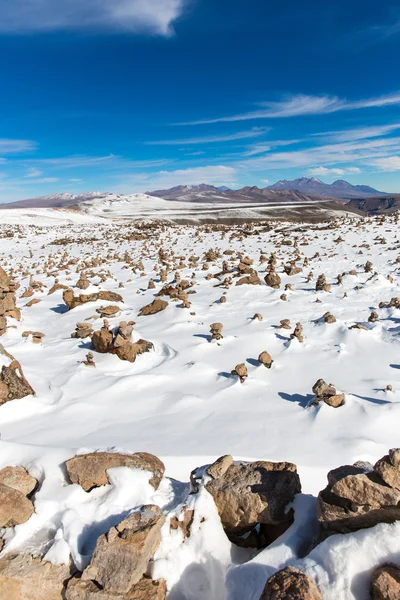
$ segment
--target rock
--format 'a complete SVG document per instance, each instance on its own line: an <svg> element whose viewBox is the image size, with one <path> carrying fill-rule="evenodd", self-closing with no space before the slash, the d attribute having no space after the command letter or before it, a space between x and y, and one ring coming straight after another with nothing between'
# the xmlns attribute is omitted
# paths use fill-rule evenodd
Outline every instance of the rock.
<svg viewBox="0 0 400 600"><path fill-rule="evenodd" d="M236 286L245 285L243 284L256 285L261 285L261 281L257 274L253 273L249 275L240 279L236 282Z"/></svg>
<svg viewBox="0 0 400 600"><path fill-rule="evenodd" d="M235 375L239 377L241 383L243 383L248 376L248 373L247 368L244 363L243 363L236 365L235 369L230 373L234 376L236 376Z"/></svg>
<svg viewBox="0 0 400 600"><path fill-rule="evenodd" d="M372 470L372 465L357 462L354 466L343 466L328 473L328 486L318 495L317 514L322 532L346 533L372 527L381 522L390 523L400 519L400 490L397 486L398 480L395 473L392 469L400 471L400 466L396 466L397 449L390 451L389 455L382 458L376 464L377 469ZM387 476L388 481L392 481L396 486L392 486L383 480L381 473Z"/></svg>
<svg viewBox="0 0 400 600"><path fill-rule="evenodd" d="M313 393L315 394L314 403L318 404L322 401L328 405L332 407L337 408L343 405L345 401L345 394L337 394L335 387L332 384L328 385L323 379L319 379L314 385L312 389Z"/></svg>
<svg viewBox="0 0 400 600"><path fill-rule="evenodd" d="M124 594L114 593L101 589L93 582L74 578L69 581L66 589L65 600L165 600L167 591L165 580L154 581L144 576L137 584L132 587L128 593Z"/></svg>
<svg viewBox="0 0 400 600"><path fill-rule="evenodd" d="M259 356L258 358L258 362L263 365L267 368L271 368L272 365L274 361L273 360L269 353L267 351L263 351Z"/></svg>
<svg viewBox="0 0 400 600"><path fill-rule="evenodd" d="M22 333L22 337L27 338L30 336L32 337L32 341L37 344L42 342L42 340L45 336L45 334L40 332L34 331L25 331Z"/></svg>
<svg viewBox="0 0 400 600"><path fill-rule="evenodd" d="M327 284L325 275L321 274L318 278L316 284L316 291L321 291L330 292L331 290L331 285Z"/></svg>
<svg viewBox="0 0 400 600"><path fill-rule="evenodd" d="M112 332L108 329L108 324L105 323L101 329L94 332L91 339L93 347L97 352L102 353L107 353L111 351L113 342L113 336Z"/></svg>
<svg viewBox="0 0 400 600"><path fill-rule="evenodd" d="M85 339L92 336L94 332L91 323L79 322L76 325L75 333L74 331L71 335L71 338L81 339Z"/></svg>
<svg viewBox="0 0 400 600"><path fill-rule="evenodd" d="M70 567L66 565L55 565L40 558L34 558L30 556L21 554L17 555L9 554L0 559L0 598L6 600L62 600L64 597L63 593L64 583L70 576Z"/></svg>
<svg viewBox="0 0 400 600"><path fill-rule="evenodd" d="M23 374L22 368L19 362L17 361L0 344L0 354L7 357L10 361L9 366L3 365L0 374L0 405L12 400L21 399L29 395L34 395L35 393Z"/></svg>
<svg viewBox="0 0 400 600"><path fill-rule="evenodd" d="M147 316L155 314L164 310L165 310L168 305L168 302L158 298L153 301L153 302L146 306L142 307L139 313L139 316Z"/></svg>
<svg viewBox="0 0 400 600"><path fill-rule="evenodd" d="M326 312L322 317L325 322L329 324L335 323L336 321L336 320L335 316L330 313L331 312Z"/></svg>
<svg viewBox="0 0 400 600"><path fill-rule="evenodd" d="M27 522L34 512L34 508L32 502L22 493L16 489L0 483L0 527L12 527Z"/></svg>
<svg viewBox="0 0 400 600"><path fill-rule="evenodd" d="M85 273L81 273L80 277L76 284L76 287L80 289L85 290L91 285L90 281Z"/></svg>
<svg viewBox="0 0 400 600"><path fill-rule="evenodd" d="M27 496L31 494L37 486L38 482L36 479L29 475L25 468L9 466L4 468L0 472L0 483L12 488L20 492L24 495Z"/></svg>
<svg viewBox="0 0 400 600"><path fill-rule="evenodd" d="M220 323L212 323L210 326L211 339L219 340L223 339L222 331L224 326Z"/></svg>
<svg viewBox="0 0 400 600"><path fill-rule="evenodd" d="M165 471L165 467L161 460L149 453L139 452L131 455L127 454L123 454L102 452L94 452L88 454L78 455L66 462L66 466L70 479L72 483L79 483L83 488L87 492L96 487L108 484L109 482L107 474L107 469L124 466L150 471L153 475L149 483L157 490Z"/></svg>
<svg viewBox="0 0 400 600"><path fill-rule="evenodd" d="M400 567L390 564L386 564L377 568L373 574L371 583L370 592L371 600L399 600L400 596Z"/></svg>
<svg viewBox="0 0 400 600"><path fill-rule="evenodd" d="M172 517L170 520L170 530L176 530L180 529L182 532L185 539L190 538L190 529L193 522L194 516L194 511L185 506L182 511L180 515Z"/></svg>
<svg viewBox="0 0 400 600"><path fill-rule="evenodd" d="M120 311L120 310L119 306L115 305L110 305L108 306L104 306L96 309L96 312L103 318L110 318L116 316Z"/></svg>
<svg viewBox="0 0 400 600"><path fill-rule="evenodd" d="M90 294L82 294L75 296L73 290L68 289L63 292L63 299L68 309L71 310L79 306L90 302L94 302L100 300L114 302L123 302L123 299L121 295L117 293L109 291L103 291L97 292Z"/></svg>
<svg viewBox="0 0 400 600"><path fill-rule="evenodd" d="M303 572L292 566L288 566L274 574L267 582L262 594L259 600L322 600L321 594L315 582Z"/></svg>
<svg viewBox="0 0 400 600"><path fill-rule="evenodd" d="M267 273L267 274L264 279L267 286L268 286L275 289L279 289L281 284L281 280L280 276L274 271L272 270Z"/></svg>
<svg viewBox="0 0 400 600"><path fill-rule="evenodd" d="M136 584L140 581L147 569L149 561L153 556L161 541L161 528L165 522L165 518L160 508L154 505L142 506L141 511L132 514L116 526L111 528L108 533L103 535L98 538L93 556L90 564L82 574L82 581L92 580L99 584L107 591L126 594Z"/></svg>
<svg viewBox="0 0 400 600"><path fill-rule="evenodd" d="M117 347L113 352L122 360L125 360L133 363L138 355L148 352L154 349L154 347L152 343L142 339L135 343L129 342L122 346Z"/></svg>
<svg viewBox="0 0 400 600"><path fill-rule="evenodd" d="M256 524L276 525L289 521L292 513L286 511L287 504L292 501L295 495L301 492L301 487L295 464L288 463L275 463L264 461L260 461L249 463L231 463L232 456L222 457L207 469L206 474L211 476L211 480L205 482L206 489L213 497L223 525L228 533L238 533L251 530ZM193 476L196 480L196 471Z"/></svg>

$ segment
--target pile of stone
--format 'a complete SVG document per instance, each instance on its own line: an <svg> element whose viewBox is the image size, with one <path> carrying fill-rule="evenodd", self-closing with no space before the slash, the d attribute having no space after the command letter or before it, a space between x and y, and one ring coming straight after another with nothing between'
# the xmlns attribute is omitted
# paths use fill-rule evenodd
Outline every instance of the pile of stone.
<svg viewBox="0 0 400 600"><path fill-rule="evenodd" d="M117 355L121 360L125 360L133 363L138 355L148 352L154 348L153 344L145 340L141 339L136 342L132 342L132 338L133 328L135 323L132 321L128 322L121 322L115 330L110 329L108 320L104 319L103 326L100 330L94 332L91 339L94 349L100 353L108 353Z"/></svg>
<svg viewBox="0 0 400 600"><path fill-rule="evenodd" d="M342 406L345 402L345 394L337 392L335 386L332 384L327 384L323 379L319 379L313 386L312 390L315 396L313 403L318 405L321 402L323 402L329 406L336 408Z"/></svg>
<svg viewBox="0 0 400 600"><path fill-rule="evenodd" d="M8 364L2 366L0 374L0 406L11 400L20 399L30 395L34 395L35 393L25 377L20 364L12 355L7 352L0 343L0 354L7 360Z"/></svg>
<svg viewBox="0 0 400 600"><path fill-rule="evenodd" d="M0 336L4 334L7 328L7 316L17 320L21 320L21 312L16 306L16 292L17 286L10 276L0 267Z"/></svg>
<svg viewBox="0 0 400 600"><path fill-rule="evenodd" d="M85 339L92 336L93 334L93 325L87 322L77 322L75 331L71 334L71 338L81 339Z"/></svg>
<svg viewBox="0 0 400 600"><path fill-rule="evenodd" d="M66 289L63 294L63 299L68 309L71 310L81 305L99 300L114 302L123 302L121 295L115 292L107 291L102 291L96 292L89 294L83 294L75 295L73 289Z"/></svg>

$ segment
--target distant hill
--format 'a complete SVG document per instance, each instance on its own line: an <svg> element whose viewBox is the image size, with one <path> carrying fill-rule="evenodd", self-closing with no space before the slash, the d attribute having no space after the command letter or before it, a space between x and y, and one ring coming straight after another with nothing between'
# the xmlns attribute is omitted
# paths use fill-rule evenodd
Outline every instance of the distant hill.
<svg viewBox="0 0 400 600"><path fill-rule="evenodd" d="M269 190L296 190L308 194L340 198L350 200L354 198L362 198L376 196L385 196L386 194L375 189L369 186L359 185L355 186L344 180L338 180L331 184L327 184L316 178L311 178L304 177L293 180L282 180L268 187Z"/></svg>
<svg viewBox="0 0 400 600"><path fill-rule="evenodd" d="M2 204L1 208L5 209L20 208L65 208L70 207L85 201L97 198L105 198L109 194L102 192L89 192L80 194L60 193L56 193L45 196L18 201L10 203Z"/></svg>
<svg viewBox="0 0 400 600"><path fill-rule="evenodd" d="M376 214L389 214L400 211L400 194L390 195L383 197L380 196L376 197L371 197L351 200L346 206L352 209L362 211L371 215Z"/></svg>

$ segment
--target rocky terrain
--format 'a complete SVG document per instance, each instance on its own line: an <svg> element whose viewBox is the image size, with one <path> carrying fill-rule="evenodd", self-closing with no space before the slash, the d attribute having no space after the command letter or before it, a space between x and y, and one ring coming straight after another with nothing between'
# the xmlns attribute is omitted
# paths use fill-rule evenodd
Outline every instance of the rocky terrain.
<svg viewBox="0 0 400 600"><path fill-rule="evenodd" d="M334 211L331 219L318 223L281 221L272 218L245 223L175 224L172 219L108 219L92 206L101 201L105 213L117 200L108 197L85 200L86 212L37 208L1 222L0 232L0 598L15 600L365 600L400 599L400 443L398 424L400 405L400 257L399 214L368 217Z"/></svg>

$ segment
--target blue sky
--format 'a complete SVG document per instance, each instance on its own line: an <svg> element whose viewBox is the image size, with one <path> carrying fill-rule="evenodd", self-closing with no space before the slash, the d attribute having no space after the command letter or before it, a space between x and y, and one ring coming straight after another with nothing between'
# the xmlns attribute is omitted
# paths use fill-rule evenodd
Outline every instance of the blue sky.
<svg viewBox="0 0 400 600"><path fill-rule="evenodd" d="M237 187L249 184L263 186L278 180L313 175L329 183L341 177L355 184L364 183L389 192L400 191L400 6L398 0L336 0L330 3L319 0L84 0L0 0L0 39L1 73L0 116L0 203L62 191L102 190L129 193L200 182Z"/></svg>

